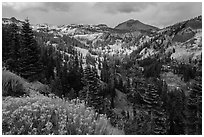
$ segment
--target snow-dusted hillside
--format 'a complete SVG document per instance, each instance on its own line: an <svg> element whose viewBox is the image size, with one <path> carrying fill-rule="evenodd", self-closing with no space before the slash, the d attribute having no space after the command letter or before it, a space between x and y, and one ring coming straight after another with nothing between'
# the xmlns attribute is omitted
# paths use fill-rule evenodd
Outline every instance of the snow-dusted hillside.
<svg viewBox="0 0 204 137"><path fill-rule="evenodd" d="M154 55L165 56L170 55L171 58L181 61L187 62L191 59L197 59L201 57L202 49L202 16L178 23L160 30L151 32L133 31L130 32L126 31L121 31L110 28L106 24L93 25L73 24L56 26L58 25L42 24L32 25L33 30L44 33L53 34L53 38L59 41L63 36L67 36L77 41L84 46L73 45L72 43L69 43L85 57L88 54L94 57L99 57L99 55L108 55L113 56L115 55L123 57L125 55L129 55L135 50L139 50L140 60ZM9 19L4 17L2 24L10 24L13 22L20 26L24 23L14 18ZM51 45L56 47L56 43Z"/></svg>
<svg viewBox="0 0 204 137"><path fill-rule="evenodd" d="M139 54L142 57L139 59L142 59L159 54L159 55L164 54L161 56L166 56L171 55L170 57L180 62L183 62L188 63L190 59L191 60L199 59L201 58L202 50L202 26L200 26L202 17L200 16L193 19L179 23L176 24L160 30L156 33L156 35L151 36L146 39L147 42L146 46L143 46L143 47ZM139 43L145 43L144 41L145 39L144 39Z"/></svg>

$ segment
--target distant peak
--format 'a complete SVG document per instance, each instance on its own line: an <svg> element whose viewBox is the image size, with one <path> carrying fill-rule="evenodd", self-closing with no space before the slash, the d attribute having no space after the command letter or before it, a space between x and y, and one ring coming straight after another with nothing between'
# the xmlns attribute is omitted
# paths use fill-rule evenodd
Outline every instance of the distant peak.
<svg viewBox="0 0 204 137"><path fill-rule="evenodd" d="M141 22L138 20L131 19L126 22Z"/></svg>
<svg viewBox="0 0 204 137"><path fill-rule="evenodd" d="M102 26L107 27L107 25L105 24L99 24L95 26Z"/></svg>
<svg viewBox="0 0 204 137"><path fill-rule="evenodd" d="M127 21L136 21L134 19L130 19Z"/></svg>
<svg viewBox="0 0 204 137"><path fill-rule="evenodd" d="M145 24L139 21L139 20L130 19L126 21L117 25L115 28L116 29L124 30L135 31L139 30L143 30L147 31L145 30L149 31L154 30L158 30L158 28L147 24Z"/></svg>
<svg viewBox="0 0 204 137"><path fill-rule="evenodd" d="M14 17L9 18L13 21L17 21L18 20Z"/></svg>

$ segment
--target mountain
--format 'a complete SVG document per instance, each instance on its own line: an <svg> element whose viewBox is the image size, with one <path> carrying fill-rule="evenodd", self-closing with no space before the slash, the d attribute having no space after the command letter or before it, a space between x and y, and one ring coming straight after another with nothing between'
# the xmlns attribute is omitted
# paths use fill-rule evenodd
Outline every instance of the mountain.
<svg viewBox="0 0 204 137"><path fill-rule="evenodd" d="M119 24L114 28L120 30L137 31L155 31L159 30L159 28L149 25L143 23L138 20L135 20L131 19L129 20Z"/></svg>
<svg viewBox="0 0 204 137"><path fill-rule="evenodd" d="M63 37L69 37L71 40L70 45L73 45L79 52L83 53L84 58L87 53L94 56L103 55L117 56L121 58L132 53L133 56L138 56L134 54L136 52L140 56L139 60L155 55L164 56L171 53L171 57L175 59L188 61L190 58L194 59L200 57L202 50L202 16L198 16L198 17L188 20L177 23L166 27L162 29L159 29L153 26L147 25L137 20L132 19L125 22L121 23L114 28L109 28L106 24L90 25L76 24L72 24L56 26L45 24L41 24L31 25L34 31L38 33L45 33L52 34L55 41L61 41ZM17 24L22 24L22 21L16 19L13 17L11 18L3 18L3 24L9 24L13 22ZM52 42L53 40L47 41L55 46L56 42ZM71 43L77 43L75 42L79 43L74 45ZM174 51L174 53L171 52Z"/></svg>
<svg viewBox="0 0 204 137"><path fill-rule="evenodd" d="M5 24L9 24L14 23L18 25L18 26L22 26L23 22L23 21L18 20L14 17L10 17L12 18L2 18L2 23Z"/></svg>
<svg viewBox="0 0 204 137"><path fill-rule="evenodd" d="M184 62L188 64L189 60L199 60L201 59L202 49L202 16L199 16L192 19L180 22L162 29L158 31L152 36L148 38L147 42L142 44L138 45L138 50L133 52L132 54L134 54L131 56L137 56L138 53L140 56L139 60L153 56L157 55L161 58L164 58L168 56L172 59L174 59L180 62Z"/></svg>
<svg viewBox="0 0 204 137"><path fill-rule="evenodd" d="M93 25L75 24L56 25L42 24L31 25L36 40L41 50L41 58L43 65L43 78L41 81L47 85L31 83L27 83L22 87L29 87L24 91L37 91L47 94L50 92L54 93L66 100L75 98L82 95L84 99L89 100L89 95L96 97L96 100L90 101L92 103L97 104L97 101L104 105L104 115L110 116L110 122L125 130L129 134L135 133L136 129L138 134L145 133L145 130L150 131L152 127L159 131L161 128L170 129L169 125L177 131L177 127L181 126L181 123L189 122L184 117L188 117L188 110L184 109L183 104L190 104L189 100L194 97L190 92L199 92L198 98L202 98L200 94L202 91L202 58L202 16L179 22L161 29L142 23L137 20L130 20L120 24L113 29L104 24ZM16 43L16 35L11 31L12 23L21 24L22 22L13 17L9 19L7 18L2 18L2 44L3 70L9 70L13 65L14 59L18 56L15 56L21 44ZM56 124L52 117L56 120L56 115L54 112L51 117L51 126ZM4 124L5 131L8 131L7 127L12 122ZM178 110L180 115L169 115ZM179 107L173 108L175 103L179 103ZM131 124L135 126L133 128L127 129ZM151 114L149 113L149 107L153 110ZM8 84L2 85L12 85L11 79ZM52 94L49 94L49 97L55 98ZM156 122L159 126L151 125ZM14 48L16 44L20 45L17 48ZM166 107L171 109L165 112ZM84 82L85 77L90 78ZM182 132L187 131L183 127ZM18 39L22 39L21 34ZM196 85L192 89L191 85ZM4 88L9 90L14 88ZM181 117L181 121L176 120ZM135 123L135 119L140 121ZM169 124L169 122L179 124ZM74 103L79 102L75 99ZM4 100L9 100L5 97ZM154 117L152 120L152 113ZM104 96L98 96L99 94ZM168 121L162 121L168 119ZM91 68L85 66L93 67Z"/></svg>

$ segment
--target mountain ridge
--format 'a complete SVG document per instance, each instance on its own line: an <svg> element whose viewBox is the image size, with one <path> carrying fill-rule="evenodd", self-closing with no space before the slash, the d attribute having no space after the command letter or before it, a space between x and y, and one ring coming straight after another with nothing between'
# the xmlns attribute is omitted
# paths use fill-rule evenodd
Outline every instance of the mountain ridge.
<svg viewBox="0 0 204 137"><path fill-rule="evenodd" d="M121 30L137 31L142 31L140 30L147 31L152 31L150 30L156 31L160 29L158 28L157 27L142 23L142 22L138 20L131 19L129 20L128 20L119 24L115 27L113 28Z"/></svg>
<svg viewBox="0 0 204 137"><path fill-rule="evenodd" d="M31 25L34 31L38 33L47 33L52 34L54 39L60 40L63 36L67 36L79 42L81 46L76 46L77 50L84 53L84 57L88 53L106 54L113 55L117 55L120 57L124 57L125 55L129 55L137 49L141 56L140 60L146 58L155 54L159 54L161 50L162 51L168 50L172 55L171 57L175 58L179 58L183 59L188 60L184 55L189 55L189 58L197 58L200 54L202 46L202 16L198 16L188 20L176 23L172 25L158 30L159 31L143 30L133 30L133 31L121 29L116 29L108 27L106 24L90 25L75 24L55 26L45 24L41 24ZM129 26L134 25L143 24L138 20L131 19L127 21ZM7 19L2 19L4 24L5 20L10 20L7 22L17 21L13 18L11 19L5 18ZM178 54L182 52L184 54L181 56ZM172 53L173 49L175 50L175 53ZM186 48L181 45L186 45ZM193 51L195 47L196 51ZM144 26L146 30L146 25Z"/></svg>

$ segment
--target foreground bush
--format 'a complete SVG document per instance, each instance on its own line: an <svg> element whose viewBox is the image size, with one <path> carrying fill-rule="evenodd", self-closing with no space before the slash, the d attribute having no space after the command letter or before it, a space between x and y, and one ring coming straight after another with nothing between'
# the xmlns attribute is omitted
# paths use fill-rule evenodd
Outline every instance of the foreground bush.
<svg viewBox="0 0 204 137"><path fill-rule="evenodd" d="M36 82L33 82L29 84L29 88L41 94L46 95L50 94L50 87L47 85L43 84L38 81L34 81Z"/></svg>
<svg viewBox="0 0 204 137"><path fill-rule="evenodd" d="M11 71L2 71L2 95L5 96L20 96L24 94L25 94L25 90L23 86L23 85L25 82L25 80L15 74L10 72Z"/></svg>
<svg viewBox="0 0 204 137"><path fill-rule="evenodd" d="M18 98L7 97L3 102L2 111L2 130L3 134L14 135L18 134L25 135L46 135L50 134L63 135L88 135L86 134L93 135L104 135L109 134L107 135L118 134L123 134L123 132L111 126L107 120L106 116L95 113L93 109L85 107L84 103L78 100L73 100L69 102L59 98L53 97L37 96L32 98L28 97Z"/></svg>

